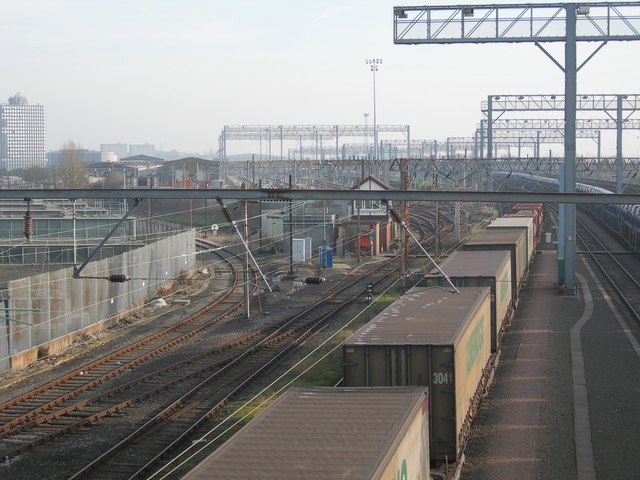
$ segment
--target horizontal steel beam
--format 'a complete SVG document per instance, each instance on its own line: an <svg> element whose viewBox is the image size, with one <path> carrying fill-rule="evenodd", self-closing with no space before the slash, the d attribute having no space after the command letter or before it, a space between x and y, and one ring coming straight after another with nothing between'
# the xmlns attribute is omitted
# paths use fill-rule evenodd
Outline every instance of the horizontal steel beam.
<svg viewBox="0 0 640 480"><path fill-rule="evenodd" d="M511 111L564 111L565 107L565 100L564 95L558 94L545 94L541 95L492 95L492 112ZM615 111L617 108L619 95L622 100L622 111L635 111L640 109L640 95L636 94L580 94L576 96L576 109L582 111L605 111L610 110ZM488 101L481 101L481 109L484 114L488 111Z"/></svg>
<svg viewBox="0 0 640 480"><path fill-rule="evenodd" d="M313 140L323 138L348 137L373 137L374 131L373 126L365 125L225 125L221 133L221 137L227 140L281 140ZM400 133L407 134L410 125L377 125L376 128L379 133Z"/></svg>
<svg viewBox="0 0 640 480"><path fill-rule="evenodd" d="M556 42L565 41L568 3L550 3L546 4L511 4L436 6L394 6L394 43L401 44L493 43L546 42ZM601 42L631 40L640 40L640 2L581 2L577 7L575 40L580 41L596 41Z"/></svg>
<svg viewBox="0 0 640 480"><path fill-rule="evenodd" d="M526 130L560 130L564 131L565 124L564 119L507 119L503 120L493 120L492 127L494 133L499 130L509 130L513 131ZM592 130L617 129L617 122L612 119L577 119L576 124L576 130ZM627 129L636 130L640 129L640 119L624 119L622 125L622 129ZM486 120L481 120L481 125L477 125L478 130L481 128L486 130Z"/></svg>
<svg viewBox="0 0 640 480"><path fill-rule="evenodd" d="M397 190L374 191L356 190L338 190L334 189L316 190L286 189L281 189L100 189L74 189L62 190L32 189L0 190L0 199L155 199L228 199L300 201L311 200L347 200L438 201L489 202L529 202L587 204L640 204L640 194L602 194L542 192L480 192L458 191L419 191Z"/></svg>

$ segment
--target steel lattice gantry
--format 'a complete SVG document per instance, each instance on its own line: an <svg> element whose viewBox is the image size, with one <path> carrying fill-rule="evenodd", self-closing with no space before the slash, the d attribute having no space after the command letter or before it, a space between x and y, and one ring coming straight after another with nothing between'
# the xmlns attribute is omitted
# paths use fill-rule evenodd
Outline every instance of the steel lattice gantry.
<svg viewBox="0 0 640 480"><path fill-rule="evenodd" d="M565 128L563 177L560 183L562 192L575 192L576 174L576 124L577 94L577 73L608 41L623 41L640 40L640 2L556 3L394 7L394 44L506 43L534 43L565 74L564 91L564 110ZM575 205L561 205L561 214L558 259L558 282L565 285L569 293L575 293ZM602 42L581 65L577 64L577 42ZM541 44L548 42L562 42L564 46L564 65L560 64Z"/></svg>
<svg viewBox="0 0 640 480"><path fill-rule="evenodd" d="M497 119L492 121L492 136L494 140L499 131L509 131L523 136L528 135L528 131L536 131L536 138L539 140L536 145L534 156L540 156L540 143L556 143L554 142L543 142L545 138L542 133L549 130L559 132L564 132L565 126L564 120L560 119ZM616 120L611 119L576 119L576 135L580 138L593 138L596 142L598 148L597 157L601 159L601 130L611 130L618 129L620 125L622 130L640 130L640 120L627 118L622 120L621 126ZM481 141L481 148L482 150L486 140L487 125L487 120L482 120L477 129L482 134ZM583 131L593 131L597 132L596 137L584 133Z"/></svg>
<svg viewBox="0 0 640 480"><path fill-rule="evenodd" d="M622 191L622 130L632 128L638 125L638 121L632 121L629 117L638 110L640 103L640 95L632 94L597 94L593 95L576 95L576 111L601 111L610 117L611 123L617 132L616 139L616 156L619 166L616 189L617 193ZM489 95L487 102L482 102L481 109L487 118L486 123L487 157L492 158L492 146L495 127L495 123L498 119L493 120L493 114L498 111L500 116L506 112L521 111L560 111L565 110L566 106L564 95ZM573 131L579 133L581 125L585 129L594 128L587 126L598 121L589 119L580 121L574 119L575 123ZM599 120L601 126L605 126L608 119ZM555 120L563 123L565 130L567 126L563 120ZM610 112L615 110L615 117ZM480 138L484 138L483 132Z"/></svg>
<svg viewBox="0 0 640 480"><path fill-rule="evenodd" d="M483 153L484 145L491 146L492 154L486 157L491 158L497 157L497 153L498 147L504 147L505 140L510 140L518 149L518 156L521 156L521 148L527 146L533 147L534 151L534 157L541 157L540 148L542 143L553 144L564 144L564 129L524 129L520 130L515 128L498 129L494 128L492 132L491 143L486 142L486 129L480 129L476 132L479 139L479 151ZM590 139L594 140L598 146L598 153L600 150L600 131L595 129L586 129L576 129L576 138Z"/></svg>
<svg viewBox="0 0 640 480"><path fill-rule="evenodd" d="M280 145L279 155L280 159L284 159L284 151L283 142L286 140L299 142L301 148L304 141L315 141L316 155L318 160L325 141L330 142L334 145L336 158L341 158L340 138L347 137L359 137L363 139L363 143L368 144L369 139L377 138L373 128L366 125L225 125L219 137L220 158L227 161L227 142L231 140L255 140L267 142L267 155L271 158L271 141L279 141ZM411 150L410 129L409 125L376 125L377 133L391 133L402 134L408 150Z"/></svg>
<svg viewBox="0 0 640 480"><path fill-rule="evenodd" d="M275 187L288 187L287 177L292 177L294 186L307 186L309 178L312 178L312 187L318 188L338 186L350 188L368 174L380 172L385 172L385 181L393 185L399 185L399 171L396 159L365 160L364 158L351 158L347 159L326 159L317 161L299 160L281 160L271 159L228 162L229 174L255 187L259 185ZM414 158L405 160L412 177L419 184L435 183L436 177L454 179L464 175L459 172L475 172L482 183L490 183L493 171L518 172L536 174L558 178L563 164L563 158L555 157L503 157L486 160L451 156L435 158ZM616 175L616 158L576 157L576 171L586 180L596 173L601 176ZM638 177L640 166L640 158L625 158L622 163L624 175L628 178ZM473 138L452 138L451 148L464 147L473 148ZM562 142L562 137L549 141Z"/></svg>

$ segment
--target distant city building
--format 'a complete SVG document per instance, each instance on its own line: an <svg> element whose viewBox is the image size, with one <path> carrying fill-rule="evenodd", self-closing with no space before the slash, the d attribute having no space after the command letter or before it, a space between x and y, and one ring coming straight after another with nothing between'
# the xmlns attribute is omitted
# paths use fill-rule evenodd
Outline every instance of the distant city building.
<svg viewBox="0 0 640 480"><path fill-rule="evenodd" d="M79 149L82 155L82 159L86 164L101 162L102 160L102 156L101 152L84 149ZM48 166L54 168L60 166L62 158L62 153L61 149L56 151L52 151L47 153L48 161Z"/></svg>
<svg viewBox="0 0 640 480"><path fill-rule="evenodd" d="M111 152L116 155L118 159L126 157L129 155L128 148L128 144L117 143L113 144L100 144L100 152Z"/></svg>
<svg viewBox="0 0 640 480"><path fill-rule="evenodd" d="M0 104L0 166L10 171L19 168L23 169L35 166L45 167L47 165L46 140L45 107L41 105L29 105L26 98L17 94L8 99L8 103Z"/></svg>
<svg viewBox="0 0 640 480"><path fill-rule="evenodd" d="M156 152L155 151L155 145L146 143L144 144L129 144L129 156L144 155L154 156Z"/></svg>
<svg viewBox="0 0 640 480"><path fill-rule="evenodd" d="M140 155L135 155L119 159L122 162L130 162L128 163L136 162L139 164L153 164L160 165L166 161L164 158L156 156L143 154L138 154Z"/></svg>
<svg viewBox="0 0 640 480"><path fill-rule="evenodd" d="M101 152L101 162L116 162L118 161L118 157L114 152L108 151L105 151Z"/></svg>

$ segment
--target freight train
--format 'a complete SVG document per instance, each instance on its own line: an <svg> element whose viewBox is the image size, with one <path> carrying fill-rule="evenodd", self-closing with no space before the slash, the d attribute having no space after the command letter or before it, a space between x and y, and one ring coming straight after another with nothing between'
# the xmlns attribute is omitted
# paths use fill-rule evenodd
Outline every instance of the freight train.
<svg viewBox="0 0 640 480"><path fill-rule="evenodd" d="M430 479L430 465L459 460L469 435L472 420L496 365L502 337L513 316L543 224L543 204L525 204L514 207L510 215L496 220L443 262L440 267L458 289L459 294L446 287L450 283L434 272L426 275L411 289L346 340L343 346L343 387L292 389L241 430L226 444L201 464L188 478L257 478L259 473L267 478L283 478L293 470L310 478L329 479L351 476L370 479L403 478Z"/></svg>
<svg viewBox="0 0 640 480"><path fill-rule="evenodd" d="M430 411L430 459L438 463L457 460L463 451L480 398L490 378L503 335L517 306L520 291L526 280L543 224L543 205L539 204L517 204L509 214L495 220L442 263L441 268L459 290L459 295L447 290L444 279L433 272L420 280L418 284L348 339L343 346L344 387L395 386L414 385L428 387Z"/></svg>

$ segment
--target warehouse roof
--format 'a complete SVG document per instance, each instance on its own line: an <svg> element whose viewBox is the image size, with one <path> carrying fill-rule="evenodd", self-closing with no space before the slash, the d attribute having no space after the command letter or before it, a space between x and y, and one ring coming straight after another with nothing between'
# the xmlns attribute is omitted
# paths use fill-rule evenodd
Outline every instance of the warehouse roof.
<svg viewBox="0 0 640 480"><path fill-rule="evenodd" d="M332 480L346 478L351 480L370 479L414 417L428 402L425 387L326 388L292 388L189 473L183 480L223 479L228 480L250 479L289 480L303 479Z"/></svg>

